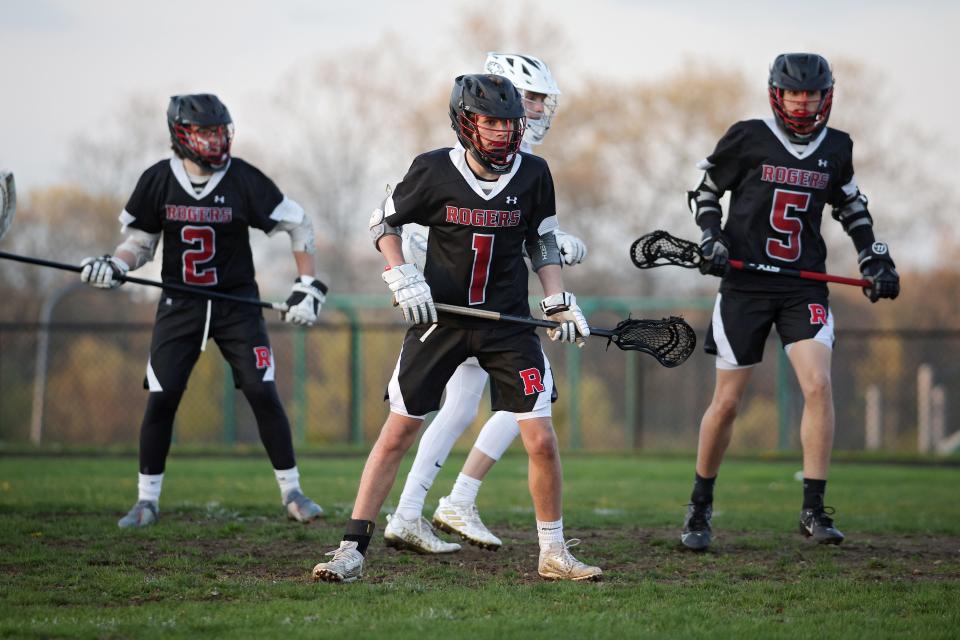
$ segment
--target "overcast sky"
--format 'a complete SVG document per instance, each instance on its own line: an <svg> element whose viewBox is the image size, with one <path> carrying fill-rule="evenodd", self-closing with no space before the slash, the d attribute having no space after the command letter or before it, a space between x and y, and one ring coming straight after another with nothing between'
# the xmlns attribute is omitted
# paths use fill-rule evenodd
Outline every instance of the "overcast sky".
<svg viewBox="0 0 960 640"><path fill-rule="evenodd" d="M0 60L4 61L0 92L0 168L14 169L21 189L59 182L62 177L68 141L117 115L132 95L157 95L159 119L169 94L210 90L223 96L245 132L258 130L243 115L255 113L265 91L276 91L280 77L314 57L374 43L388 30L399 33L437 62L437 73L448 75L466 71L445 69L442 46L449 46L450 39L438 37L451 30L470 5L452 0L323 2L300 0L167 0L163 2L90 0L0 0ZM699 59L743 69L762 92L769 63L778 52L807 50L858 59L884 72L892 109L899 118L912 120L956 149L960 144L960 134L953 118L959 96L954 69L960 50L954 31L960 23L960 3L875 1L733 2L698 1L682 2L540 0L529 3L566 29L571 45L560 58L547 61L561 82L574 83L588 73L653 79L680 67L684 60ZM484 4L504 20L511 20L519 3L497 0ZM484 52L475 53L479 67Z"/></svg>

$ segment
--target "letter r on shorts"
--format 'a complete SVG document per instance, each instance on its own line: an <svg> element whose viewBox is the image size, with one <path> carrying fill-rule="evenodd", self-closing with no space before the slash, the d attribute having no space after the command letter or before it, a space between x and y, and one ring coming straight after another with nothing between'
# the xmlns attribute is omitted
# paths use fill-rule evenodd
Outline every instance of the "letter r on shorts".
<svg viewBox="0 0 960 640"><path fill-rule="evenodd" d="M536 368L527 368L518 372L524 384L524 395L529 396L535 393L543 393L545 390L542 380L541 372Z"/></svg>
<svg viewBox="0 0 960 640"><path fill-rule="evenodd" d="M823 305L814 303L808 305L810 313L810 324L827 325L827 310Z"/></svg>

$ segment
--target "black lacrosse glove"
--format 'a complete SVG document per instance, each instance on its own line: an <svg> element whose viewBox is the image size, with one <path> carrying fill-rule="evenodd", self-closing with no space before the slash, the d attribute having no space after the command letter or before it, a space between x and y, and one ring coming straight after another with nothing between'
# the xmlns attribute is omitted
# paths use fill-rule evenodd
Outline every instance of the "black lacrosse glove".
<svg viewBox="0 0 960 640"><path fill-rule="evenodd" d="M700 243L701 259L698 266L701 273L721 277L729 271L729 252L726 244L719 229L709 228L704 230Z"/></svg>
<svg viewBox="0 0 960 640"><path fill-rule="evenodd" d="M860 252L858 256L859 268L863 277L870 282L872 286L863 288L863 293L874 303L881 298L895 299L899 295L900 289L899 276L895 270L895 264L890 256L888 246L882 242L874 242L870 247Z"/></svg>

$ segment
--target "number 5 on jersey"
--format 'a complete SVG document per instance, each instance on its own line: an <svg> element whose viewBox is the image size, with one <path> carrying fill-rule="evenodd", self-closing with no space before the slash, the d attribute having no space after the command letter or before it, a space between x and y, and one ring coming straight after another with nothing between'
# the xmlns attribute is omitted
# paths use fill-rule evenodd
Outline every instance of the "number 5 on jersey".
<svg viewBox="0 0 960 640"><path fill-rule="evenodd" d="M801 256L801 233L803 229L803 221L799 216L790 214L805 212L809 205L811 197L809 193L775 189L770 216L770 225L775 231L787 235L786 240L769 236L766 241L766 252L769 257L786 262L794 262Z"/></svg>

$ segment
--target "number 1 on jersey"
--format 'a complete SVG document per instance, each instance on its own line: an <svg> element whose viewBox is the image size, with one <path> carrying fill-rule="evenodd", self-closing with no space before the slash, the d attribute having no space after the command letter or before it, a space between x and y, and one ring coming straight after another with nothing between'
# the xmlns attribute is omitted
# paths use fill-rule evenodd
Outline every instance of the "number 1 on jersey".
<svg viewBox="0 0 960 640"><path fill-rule="evenodd" d="M186 244L199 244L199 248L183 251L183 281L189 285L210 286L218 284L217 273L214 267L202 270L198 270L199 265L210 260L215 254L215 232L212 227L204 226L184 226L181 231L181 240Z"/></svg>
<svg viewBox="0 0 960 640"><path fill-rule="evenodd" d="M809 193L776 189L774 195L770 215L770 225L775 231L788 235L785 241L778 238L768 237L766 241L766 252L769 257L783 261L792 262L797 260L801 254L801 233L803 229L803 220L798 216L790 214L794 212L801 213L806 211L809 205L811 197Z"/></svg>
<svg viewBox="0 0 960 640"><path fill-rule="evenodd" d="M473 233L472 248L475 254L468 296L468 305L476 305L485 303L485 291L488 280L493 247L495 236L491 234L485 234Z"/></svg>

